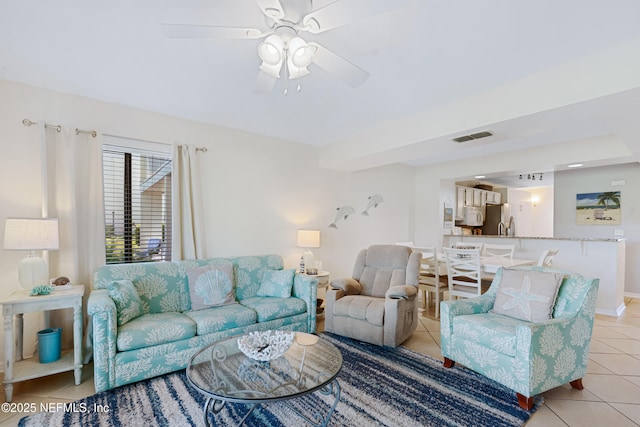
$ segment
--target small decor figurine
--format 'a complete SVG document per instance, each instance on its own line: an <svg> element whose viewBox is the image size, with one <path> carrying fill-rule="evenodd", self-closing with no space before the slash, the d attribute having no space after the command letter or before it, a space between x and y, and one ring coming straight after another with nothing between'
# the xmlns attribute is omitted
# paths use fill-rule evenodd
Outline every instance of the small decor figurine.
<svg viewBox="0 0 640 427"><path fill-rule="evenodd" d="M305 267L304 256L301 256L299 266L299 272L300 274L304 274L305 272Z"/></svg>
<svg viewBox="0 0 640 427"><path fill-rule="evenodd" d="M58 286L64 286L70 283L70 282L69 278L62 276L57 278L53 281L53 285Z"/></svg>

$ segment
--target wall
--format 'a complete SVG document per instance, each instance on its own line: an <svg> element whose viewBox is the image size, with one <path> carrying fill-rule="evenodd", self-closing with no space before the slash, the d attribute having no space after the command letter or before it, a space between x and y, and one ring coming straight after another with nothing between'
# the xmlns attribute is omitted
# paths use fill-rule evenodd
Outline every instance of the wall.
<svg viewBox="0 0 640 427"><path fill-rule="evenodd" d="M129 138L167 143L175 142L207 147L209 152L198 154L202 175L208 256L228 256L273 253L284 255L286 267L297 267L302 250L296 247L296 229L301 228L321 229L321 247L313 251L334 278L350 274L357 252L368 245L407 239L413 232L414 171L411 167L393 166L352 173L318 168L317 148L149 112L124 107L0 80L0 146L4 153L0 161L0 220L9 217L37 217L41 215L38 127L26 127L21 123L24 118ZM20 288L17 282L17 264L24 254L0 249L0 300ZM43 325L41 314L26 314L25 319L25 356L33 353L36 333ZM338 224L338 229L329 228L337 206L353 205L356 213ZM379 207L371 210L369 217L359 214L365 209L368 196L380 194L385 200ZM71 324L61 325L65 330L65 344L70 341ZM88 278L72 278L72 281L88 284ZM52 277L65 272L50 271ZM0 343L5 340L0 330Z"/></svg>
<svg viewBox="0 0 640 427"><path fill-rule="evenodd" d="M554 197L555 214L554 219L554 227L557 237L575 236L597 238L615 238L615 230L622 230L626 241L626 277L625 294L640 297L640 265L637 261L640 257L640 199L638 189L640 185L640 164L634 163L621 165L582 169L576 169L569 171L557 172L554 177L555 188ZM621 225L611 225L604 222L599 225L576 225L576 194L611 191L621 191ZM613 186L612 181L625 181L624 186Z"/></svg>
<svg viewBox="0 0 640 427"><path fill-rule="evenodd" d="M543 237L554 237L554 187L538 187L529 189L533 198L537 198L536 202L532 204L532 236Z"/></svg>

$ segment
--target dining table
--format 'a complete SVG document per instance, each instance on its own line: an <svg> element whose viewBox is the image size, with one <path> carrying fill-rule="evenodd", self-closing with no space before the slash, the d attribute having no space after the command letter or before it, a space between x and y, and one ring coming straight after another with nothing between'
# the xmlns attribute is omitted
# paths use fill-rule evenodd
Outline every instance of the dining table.
<svg viewBox="0 0 640 427"><path fill-rule="evenodd" d="M480 261L481 267L484 273L495 274L500 267L507 268L521 266L534 265L538 260L524 259L508 258L496 256L481 256ZM446 259L443 259L445 262L446 264Z"/></svg>
<svg viewBox="0 0 640 427"><path fill-rule="evenodd" d="M529 259L509 258L497 256L480 256L480 264L484 275L490 276L495 275L499 268L508 268L520 266L535 265L538 260ZM440 268L440 275L446 275L446 257L444 253L438 252L438 261ZM423 253L423 257L432 257L432 254L428 253ZM413 250L419 250L418 248Z"/></svg>

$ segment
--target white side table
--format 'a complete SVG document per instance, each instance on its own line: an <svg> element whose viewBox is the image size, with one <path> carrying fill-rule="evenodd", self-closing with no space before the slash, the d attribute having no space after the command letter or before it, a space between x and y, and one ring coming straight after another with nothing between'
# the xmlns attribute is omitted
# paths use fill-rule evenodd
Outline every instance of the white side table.
<svg viewBox="0 0 640 427"><path fill-rule="evenodd" d="M5 398L7 402L12 402L13 383L67 371L74 370L76 386L81 383L82 359L83 296L85 288L82 284L63 290L55 290L48 295L30 296L27 290L13 292L6 301L0 301L4 318L5 350L5 367L4 380ZM73 308L73 329L74 350L63 352L61 359L54 362L42 364L34 357L23 361L23 314L27 313L60 309ZM14 314L15 316L16 335L14 340Z"/></svg>
<svg viewBox="0 0 640 427"><path fill-rule="evenodd" d="M326 295L326 289L328 286L330 273L326 271L319 271L318 274L312 275L307 275L310 277L315 277L318 279L317 286L318 291L317 298L320 302L317 307L317 315L319 316L324 314L324 307L321 306L324 302Z"/></svg>

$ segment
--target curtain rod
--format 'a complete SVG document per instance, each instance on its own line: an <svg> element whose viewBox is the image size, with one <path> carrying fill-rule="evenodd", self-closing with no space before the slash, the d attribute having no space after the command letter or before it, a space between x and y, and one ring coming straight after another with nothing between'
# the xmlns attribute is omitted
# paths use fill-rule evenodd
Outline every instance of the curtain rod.
<svg viewBox="0 0 640 427"><path fill-rule="evenodd" d="M97 136L97 132L93 130L88 131L86 130L82 130L77 128L76 127L75 132L77 136L80 133L86 133L91 135L91 136L95 138ZM62 132L62 126L60 125L54 125L45 123L45 127L54 129L58 132ZM26 118L22 120L23 125L29 127L38 124L38 122L34 122Z"/></svg>
<svg viewBox="0 0 640 427"><path fill-rule="evenodd" d="M197 147L196 146L195 151L200 151L204 153L205 153L209 150L205 147ZM179 145L179 147L182 147L182 145Z"/></svg>

